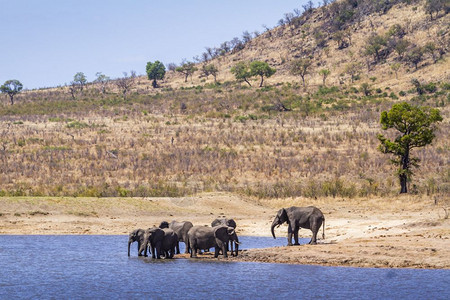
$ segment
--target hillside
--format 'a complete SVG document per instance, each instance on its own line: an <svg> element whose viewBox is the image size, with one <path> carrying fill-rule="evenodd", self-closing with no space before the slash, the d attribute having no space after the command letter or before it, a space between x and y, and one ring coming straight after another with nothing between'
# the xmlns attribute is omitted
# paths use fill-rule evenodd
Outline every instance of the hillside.
<svg viewBox="0 0 450 300"><path fill-rule="evenodd" d="M145 77L132 78L134 84L124 97L114 81L108 85L106 93L102 93L100 85L93 83L71 95L69 86L24 92L18 96L15 104L1 103L0 111L0 196L140 196L181 196L214 191L236 192L251 197L265 198L288 197L387 197L398 193L398 180L388 157L377 150L380 112L387 110L396 102L405 101L439 108L444 119L432 145L413 151L422 160L410 186L410 191L445 201L450 191L449 144L449 70L448 65L449 15L442 11L431 20L424 8L424 1L391 1L389 7L369 7L370 1L339 1L314 10L248 41L240 50L234 50L207 61L219 67L218 84L211 78L200 78L197 72L186 82L180 73L169 71L158 89ZM277 70L263 88L236 82L229 69L239 61L265 60ZM423 47L432 39L436 50L423 53L422 59L416 67L399 56L388 44L401 38L410 41L408 51ZM380 58L361 54L368 37L377 34L384 37L391 32L380 50ZM303 88L300 77L290 75L290 62L306 56L312 63ZM318 71L325 68L331 70L324 87ZM419 95L411 82L416 78L425 92ZM356 65L357 72L351 76L347 71L350 64ZM352 16L345 19L339 14L346 11ZM400 64L396 74L391 67ZM342 20L337 26L333 20Z"/></svg>
<svg viewBox="0 0 450 300"><path fill-rule="evenodd" d="M358 86L367 81L375 88L389 88L397 93L411 88L411 79L416 78L422 82L448 82L450 75L448 59L450 16L442 11L432 19L425 9L426 1L386 1L386 7L369 7L373 1L337 1L329 5L318 8L309 13L305 12L299 17L290 19L290 22L266 32L251 40L239 51L235 51L210 61L219 68L218 81L233 81L234 77L229 70L239 61L261 60L276 68L277 72L267 81L271 85L287 82L301 84L301 78L290 74L290 64L294 59L310 57L313 62L307 76L307 91L315 90L322 82L322 77L318 74L321 69L330 69L330 74L325 83L331 85L345 85L352 84L350 76L345 70L347 65L355 62L360 64L359 78L353 85ZM399 39L408 41L408 51L416 46L425 47L430 41L436 46L435 53L428 52L424 54L417 70L405 59L401 59L395 47ZM394 35L388 43L395 44L382 46L380 50L385 56L377 62L369 55L364 55L364 48L369 37L375 35L385 36L394 30ZM185 84L184 77L172 72L167 80L167 86L174 87L203 84L206 80L193 75L193 80ZM336 25L334 20L342 18L343 11L351 12L353 17ZM433 55L443 55L440 60L434 64ZM401 65L396 73L391 67L396 63ZM359 3L355 8L347 3ZM444 53L438 54L438 47ZM213 82L211 77L205 82Z"/></svg>

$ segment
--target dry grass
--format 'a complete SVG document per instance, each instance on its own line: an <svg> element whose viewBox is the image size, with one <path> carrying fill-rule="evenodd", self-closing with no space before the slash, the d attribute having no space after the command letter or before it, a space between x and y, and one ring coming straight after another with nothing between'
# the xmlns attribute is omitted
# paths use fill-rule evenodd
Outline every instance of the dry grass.
<svg viewBox="0 0 450 300"><path fill-rule="evenodd" d="M201 79L194 75L192 82L184 83L182 76L169 71L161 89L150 89L151 82L141 77L136 80L135 88L125 102L112 86L106 95L100 94L98 87L91 85L73 101L66 87L22 93L14 106L0 105L0 195L69 196L180 196L205 191L231 191L262 198L297 197L328 197L388 196L398 193L397 179L387 157L377 151L380 112L389 108L397 99L439 107L444 118L433 145L413 151L422 160L409 189L414 193L446 195L450 192L449 139L448 53L434 65L429 56L421 64L418 72L403 64L397 80L390 69L390 64L398 60L394 53L368 71L362 72L361 79L351 84L348 77L341 75L347 63L352 61L365 62L359 51L370 33L384 34L395 23L407 29L407 38L422 45L438 30L448 31L448 14L430 22L423 9L423 1L414 1L413 5L398 4L385 14L374 14L350 25L352 43L347 49L339 50L335 41L329 39L325 48L316 47L313 33L323 22L323 10L319 9L300 27L280 26L250 41L244 50L221 57L213 62L219 67L221 84L212 84L212 78ZM229 71L232 65L241 60L264 60L278 69L276 75L266 81L269 86L262 89L251 88L235 83ZM306 50L313 54L313 65L307 79L308 88L299 87L300 79L289 76L289 63ZM418 78L422 83L437 82L438 92L417 97L411 84L411 78ZM331 75L327 80L328 90L317 86L322 82L318 72L324 68L331 69ZM364 96L359 90L362 82L370 82L372 96ZM271 107L280 102L291 108L290 112L273 111ZM399 96L401 90L407 96Z"/></svg>
<svg viewBox="0 0 450 300"><path fill-rule="evenodd" d="M192 100L188 99L190 94L185 92L189 114L168 114L180 99L161 98L165 103L142 103L138 106L122 105L116 108L78 114L62 114L57 117L45 115L19 116L20 122L5 118L2 122L1 140L4 147L1 157L0 190L7 195L104 196L178 196L204 191L237 191L256 197L325 196L339 196L352 197L374 195L384 196L397 193L397 181L387 157L378 152L376 134L381 131L378 123L379 111L385 107L386 103L366 105L366 109L348 108L344 116L331 110L305 117L302 111L283 113L263 113L252 104L248 109L228 109L224 111L203 111L197 102L210 96L209 92L200 93L191 92ZM413 152L423 161L411 187L414 192L431 194L448 191L449 178L448 159L448 107L441 110L446 121L442 123L434 145Z"/></svg>

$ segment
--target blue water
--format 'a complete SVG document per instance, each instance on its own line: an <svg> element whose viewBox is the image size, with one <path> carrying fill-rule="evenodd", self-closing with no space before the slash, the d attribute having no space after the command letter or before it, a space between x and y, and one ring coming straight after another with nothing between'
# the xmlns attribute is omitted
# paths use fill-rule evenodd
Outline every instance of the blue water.
<svg viewBox="0 0 450 300"><path fill-rule="evenodd" d="M0 299L183 299L305 299L309 298L330 299L450 299L450 270L382 269L251 263L227 262L222 259L215 261L206 261L191 259L155 260L136 256L136 245L132 248L131 257L127 256L127 236L0 236ZM286 238L240 237L246 248L283 245L286 243Z"/></svg>

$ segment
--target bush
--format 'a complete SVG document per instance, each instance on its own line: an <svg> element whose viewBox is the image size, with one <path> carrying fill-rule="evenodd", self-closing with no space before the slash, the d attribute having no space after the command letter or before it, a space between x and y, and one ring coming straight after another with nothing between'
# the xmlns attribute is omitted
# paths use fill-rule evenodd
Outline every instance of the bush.
<svg viewBox="0 0 450 300"><path fill-rule="evenodd" d="M431 83L426 84L422 86L424 90L428 92L429 93L433 93L437 91L437 87L435 83L429 82Z"/></svg>

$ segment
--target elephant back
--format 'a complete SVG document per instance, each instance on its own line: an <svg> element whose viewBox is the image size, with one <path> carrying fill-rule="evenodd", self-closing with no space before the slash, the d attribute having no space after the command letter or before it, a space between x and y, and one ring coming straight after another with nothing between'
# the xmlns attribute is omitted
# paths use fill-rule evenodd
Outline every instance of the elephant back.
<svg viewBox="0 0 450 300"><path fill-rule="evenodd" d="M220 225L224 225L230 227L236 228L236 221L235 223L234 219L218 218L211 223L212 228L213 227L220 226Z"/></svg>
<svg viewBox="0 0 450 300"><path fill-rule="evenodd" d="M168 226L168 228L172 229L174 231L178 234L181 232L185 232L187 233L193 226L193 224L189 221L184 221L180 222L176 221L172 221Z"/></svg>
<svg viewBox="0 0 450 300"><path fill-rule="evenodd" d="M164 238L164 233L163 229L156 227L151 227L153 228L148 228L145 233L146 239L147 240L151 242L160 241Z"/></svg>
<svg viewBox="0 0 450 300"><path fill-rule="evenodd" d="M164 232L163 243L164 245L168 247L172 247L178 240L178 236L177 235L172 229L168 228L165 228L161 230Z"/></svg>

